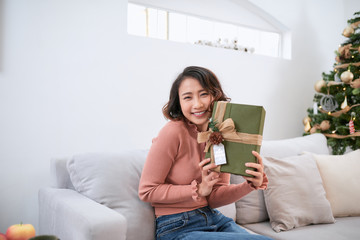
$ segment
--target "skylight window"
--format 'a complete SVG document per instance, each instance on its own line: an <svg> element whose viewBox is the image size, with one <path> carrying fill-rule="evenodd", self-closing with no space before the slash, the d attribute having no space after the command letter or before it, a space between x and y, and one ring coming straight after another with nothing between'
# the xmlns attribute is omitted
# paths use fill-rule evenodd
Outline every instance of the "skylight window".
<svg viewBox="0 0 360 240"><path fill-rule="evenodd" d="M140 4L128 3L128 34L139 36L173 41L187 43L196 44L229 49L245 52L275 57L280 57L280 49L281 37L280 33L262 30L206 18L152 7L148 7Z"/></svg>

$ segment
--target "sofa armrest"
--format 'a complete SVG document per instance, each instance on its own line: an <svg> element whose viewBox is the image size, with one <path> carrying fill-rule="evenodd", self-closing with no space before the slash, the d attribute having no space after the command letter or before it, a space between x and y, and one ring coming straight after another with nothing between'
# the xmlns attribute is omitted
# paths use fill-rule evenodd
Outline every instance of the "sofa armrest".
<svg viewBox="0 0 360 240"><path fill-rule="evenodd" d="M40 234L51 234L56 236L63 240L126 240L126 235L127 223L125 217L119 213L84 196L73 190L69 189L41 188L39 191L39 228Z"/></svg>

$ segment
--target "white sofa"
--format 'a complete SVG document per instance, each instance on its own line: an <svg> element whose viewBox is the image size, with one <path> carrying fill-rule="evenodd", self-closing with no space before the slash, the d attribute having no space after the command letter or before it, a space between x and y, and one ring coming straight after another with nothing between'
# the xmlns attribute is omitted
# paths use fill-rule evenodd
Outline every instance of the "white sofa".
<svg viewBox="0 0 360 240"><path fill-rule="evenodd" d="M64 240L154 240L154 212L150 205L139 200L137 192L140 175L147 154L147 150L133 150L116 153L88 153L66 158L55 159L51 160L51 175L53 182L51 187L42 188L39 192L39 227L40 234L50 234L55 235ZM326 142L326 138L320 134L314 134L309 136L282 140L264 141L260 153L265 158L266 170L270 181L268 190L252 192L236 203L220 208L223 213L237 221L239 225L255 233L269 236L275 239L284 239L288 240L297 239L360 239L360 211L356 206L342 217L333 218L333 210L339 215L344 210L327 199L331 189L324 188L320 177L310 179L311 188L304 188L300 185L307 183L301 180L302 174L318 175L322 174L314 164L318 164L318 158L328 157L329 152ZM243 181L242 177L233 175L230 182L237 183ZM302 160L306 154L300 155L304 152L314 153L311 160ZM295 183L286 184L292 176L296 177ZM288 161L296 167L287 166ZM286 176L287 169L291 169L290 173ZM305 169L306 173L296 172ZM353 191L359 191L359 187ZM353 200L359 202L359 199Z"/></svg>

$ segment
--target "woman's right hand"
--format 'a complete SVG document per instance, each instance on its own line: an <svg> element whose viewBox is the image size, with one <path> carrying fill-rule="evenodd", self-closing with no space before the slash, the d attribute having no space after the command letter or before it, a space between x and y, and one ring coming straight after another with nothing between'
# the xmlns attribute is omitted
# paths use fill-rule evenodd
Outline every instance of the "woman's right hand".
<svg viewBox="0 0 360 240"><path fill-rule="evenodd" d="M203 160L199 163L199 165L202 175L202 181L198 186L198 195L202 197L206 197L210 194L212 190L214 185L220 180L219 175L220 177L220 173L212 171L210 170L215 168L218 166L213 163L208 164L211 160L212 159L208 158Z"/></svg>

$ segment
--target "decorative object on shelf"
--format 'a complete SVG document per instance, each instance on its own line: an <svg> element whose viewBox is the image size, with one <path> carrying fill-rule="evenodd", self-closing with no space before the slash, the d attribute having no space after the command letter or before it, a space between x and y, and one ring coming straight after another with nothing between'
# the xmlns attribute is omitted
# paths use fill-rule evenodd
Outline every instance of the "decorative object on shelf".
<svg viewBox="0 0 360 240"><path fill-rule="evenodd" d="M213 47L229 49L246 52L253 53L255 52L255 48L253 47L245 47L239 44L237 39L236 38L231 41L230 42L227 38L223 39L219 38L219 39L215 41L203 40L199 40L195 42L195 44L202 45L210 46Z"/></svg>

